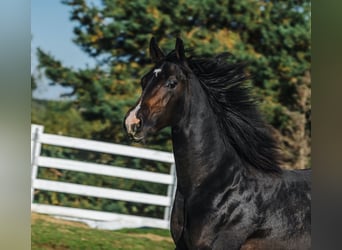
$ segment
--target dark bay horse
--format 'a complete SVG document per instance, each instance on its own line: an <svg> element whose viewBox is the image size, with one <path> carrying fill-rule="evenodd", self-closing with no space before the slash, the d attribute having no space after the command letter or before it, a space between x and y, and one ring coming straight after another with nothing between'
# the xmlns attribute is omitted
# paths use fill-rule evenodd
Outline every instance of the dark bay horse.
<svg viewBox="0 0 342 250"><path fill-rule="evenodd" d="M275 250L302 250L311 249L311 170L284 170L279 167L279 158L276 144L260 114L244 83L246 77L243 64L229 64L225 59L230 54L221 54L213 58L195 57L186 57L182 40L177 37L175 50L165 55L152 37L150 45L150 53L155 66L141 79L142 93L135 106L127 113L124 123L127 132L136 141L144 140L149 134L154 133L167 126L171 126L173 147L176 165L177 187L171 218L171 233L177 249L210 249L223 250L252 249Z"/></svg>

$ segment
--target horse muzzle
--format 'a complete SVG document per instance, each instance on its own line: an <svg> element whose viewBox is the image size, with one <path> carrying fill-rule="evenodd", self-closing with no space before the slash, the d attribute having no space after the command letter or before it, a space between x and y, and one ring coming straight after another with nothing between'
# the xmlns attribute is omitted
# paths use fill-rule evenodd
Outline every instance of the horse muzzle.
<svg viewBox="0 0 342 250"><path fill-rule="evenodd" d="M133 110L129 112L125 119L124 125L127 133L132 139L136 141L140 141L144 138L144 134L142 133L143 123L141 118L136 117L136 115L135 110Z"/></svg>

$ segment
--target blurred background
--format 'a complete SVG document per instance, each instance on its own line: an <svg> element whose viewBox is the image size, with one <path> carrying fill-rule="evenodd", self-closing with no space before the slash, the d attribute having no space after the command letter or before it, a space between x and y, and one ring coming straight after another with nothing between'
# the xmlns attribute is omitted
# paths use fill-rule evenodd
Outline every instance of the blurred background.
<svg viewBox="0 0 342 250"><path fill-rule="evenodd" d="M283 168L294 169L311 168L311 1L307 0L290 1L254 0L197 0L168 1L74 0L53 1L31 0L31 84L32 104L31 117L32 123L43 125L45 132L55 134L151 148L171 152L170 129L166 129L154 137L145 145L132 144L125 135L122 124L124 116L128 109L133 106L140 94L140 79L152 65L148 53L149 38L155 36L161 48L166 52L172 50L177 36L182 38L187 48L192 48L195 54L208 56L227 51L233 54L231 62L248 62L246 71L253 77L249 83L266 120L272 127L284 156ZM34 198L36 202L140 215L147 215L158 218L164 213L158 206L134 204L125 202L114 203L105 199L81 197L59 193L41 191L36 193ZM38 173L40 177L48 180L73 181L83 184L161 194L166 192L165 188L157 184L143 183L102 176L100 178L89 175L71 173L67 171L45 168ZM48 146L43 146L42 155L81 160L145 170L168 173L170 166L160 163L135 159L127 159L107 154L97 154Z"/></svg>
<svg viewBox="0 0 342 250"><path fill-rule="evenodd" d="M139 80L151 65L148 53L148 44L151 37L156 36L160 46L167 52L173 49L176 35L184 40L186 47L193 48L196 54L211 55L226 51L231 52L234 56L233 60L248 62L247 69L252 76L253 90L267 121L275 128L275 134L279 141L286 159L285 168L306 168L310 166L310 102L311 22L311 1L281 1L259 0L225 1L169 1L165 2L153 1L54 1L32 0L31 6L32 46L31 72L32 102L32 123L44 124L46 132L127 144L129 142L123 133L122 122L125 112L133 105L140 93ZM154 138L154 142L148 145L171 151L167 131Z"/></svg>

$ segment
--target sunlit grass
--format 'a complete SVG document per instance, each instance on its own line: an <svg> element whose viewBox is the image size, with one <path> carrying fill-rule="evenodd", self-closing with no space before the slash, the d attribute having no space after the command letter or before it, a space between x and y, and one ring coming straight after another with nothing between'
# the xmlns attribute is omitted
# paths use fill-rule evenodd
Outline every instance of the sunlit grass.
<svg viewBox="0 0 342 250"><path fill-rule="evenodd" d="M168 230L143 228L145 229L126 229L115 231L92 229L83 224L59 220L49 216L32 214L31 241L32 250L48 250L57 249L55 250L78 249L100 250L111 249L139 250L148 249L153 250L174 249L174 245L171 238Z"/></svg>

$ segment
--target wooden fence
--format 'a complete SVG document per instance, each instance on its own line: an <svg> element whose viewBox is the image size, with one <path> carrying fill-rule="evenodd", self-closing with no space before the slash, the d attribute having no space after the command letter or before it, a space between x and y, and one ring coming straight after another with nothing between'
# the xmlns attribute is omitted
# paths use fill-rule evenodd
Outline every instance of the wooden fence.
<svg viewBox="0 0 342 250"><path fill-rule="evenodd" d="M176 184L174 159L172 153L133 147L115 144L43 133L44 127L39 125L31 125L31 165L32 169L31 182L31 210L35 212L53 215L59 217L78 221L82 221L93 227L105 229L113 229L139 227L169 228L170 220L170 212ZM92 210L51 205L34 203L34 194L35 190L42 190L87 196L147 204L152 204L164 207L164 218L160 219ZM168 185L167 196L91 186L41 179L38 178L38 168L51 168L117 177L163 184ZM127 168L73 160L41 156L41 148L43 144L52 145L61 147L78 149L124 156L151 160L170 164L170 173L166 174L140 170L136 170Z"/></svg>

